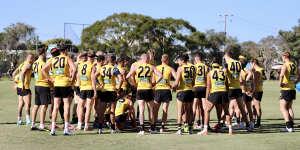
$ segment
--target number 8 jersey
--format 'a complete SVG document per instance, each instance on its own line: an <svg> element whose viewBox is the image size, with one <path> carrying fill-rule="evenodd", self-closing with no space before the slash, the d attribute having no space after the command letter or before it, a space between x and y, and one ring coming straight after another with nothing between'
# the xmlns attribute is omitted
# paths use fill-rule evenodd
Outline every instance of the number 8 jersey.
<svg viewBox="0 0 300 150"><path fill-rule="evenodd" d="M53 58L52 59L51 66L53 69L53 71L55 76L54 81L55 79L54 86L57 87L66 87L71 86L71 81L69 80L70 74L70 70L69 66L67 62L68 62L68 56L62 55L60 55Z"/></svg>
<svg viewBox="0 0 300 150"><path fill-rule="evenodd" d="M91 62L83 62L85 63L80 63L78 67L78 71L80 76L80 90L93 90L92 85L92 81L91 76L93 65Z"/></svg>

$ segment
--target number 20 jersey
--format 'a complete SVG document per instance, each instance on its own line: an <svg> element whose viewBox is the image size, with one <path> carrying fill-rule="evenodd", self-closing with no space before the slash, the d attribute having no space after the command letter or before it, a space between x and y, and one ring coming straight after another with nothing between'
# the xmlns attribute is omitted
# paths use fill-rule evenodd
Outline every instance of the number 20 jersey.
<svg viewBox="0 0 300 150"><path fill-rule="evenodd" d="M69 66L67 62L68 62L68 56L62 55L58 55L60 56L53 57L51 61L51 67L53 68L53 72L55 76L54 81L55 79L54 86L57 87L66 87L71 86L71 81L69 80L70 76L70 70Z"/></svg>

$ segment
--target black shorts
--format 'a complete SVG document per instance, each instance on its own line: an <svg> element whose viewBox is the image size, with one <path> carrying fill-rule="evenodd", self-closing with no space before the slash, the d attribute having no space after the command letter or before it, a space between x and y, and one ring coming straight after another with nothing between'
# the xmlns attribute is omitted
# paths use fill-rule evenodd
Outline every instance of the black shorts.
<svg viewBox="0 0 300 150"><path fill-rule="evenodd" d="M137 90L136 100L137 98L137 100L152 101L153 99L153 90L151 89L147 90Z"/></svg>
<svg viewBox="0 0 300 150"><path fill-rule="evenodd" d="M122 122L126 121L127 117L127 113L123 114L120 115L116 116L115 117L115 122L119 123Z"/></svg>
<svg viewBox="0 0 300 150"><path fill-rule="evenodd" d="M164 102L168 102L172 100L172 97L171 90L155 90L155 95L154 100L159 103Z"/></svg>
<svg viewBox="0 0 300 150"><path fill-rule="evenodd" d="M81 90L80 93L80 98L84 100L89 99L91 99L94 95L94 91L92 90Z"/></svg>
<svg viewBox="0 0 300 150"><path fill-rule="evenodd" d="M97 93L97 99L100 100L101 100L102 96L101 98L102 95L102 91L98 90Z"/></svg>
<svg viewBox="0 0 300 150"><path fill-rule="evenodd" d="M73 91L71 87L70 86L68 87L54 87L54 97L57 98L67 98L72 97L73 93L72 93Z"/></svg>
<svg viewBox="0 0 300 150"><path fill-rule="evenodd" d="M79 86L75 86L74 89L76 95L79 96L80 96L80 87Z"/></svg>
<svg viewBox="0 0 300 150"><path fill-rule="evenodd" d="M259 101L261 101L262 100L263 92L256 92L253 94L253 98Z"/></svg>
<svg viewBox="0 0 300 150"><path fill-rule="evenodd" d="M201 100L201 99L206 97L206 87L195 87L194 94L194 98L197 98Z"/></svg>
<svg viewBox="0 0 300 150"><path fill-rule="evenodd" d="M100 101L103 102L107 103L116 102L117 98L117 93L114 91L104 91L106 92L102 92L102 96L100 97Z"/></svg>
<svg viewBox="0 0 300 150"><path fill-rule="evenodd" d="M245 93L243 93L243 97L242 97L245 102L251 102L252 101L252 97L249 96Z"/></svg>
<svg viewBox="0 0 300 150"><path fill-rule="evenodd" d="M281 90L280 93L280 98L285 100L286 101L291 101L296 99L296 90Z"/></svg>
<svg viewBox="0 0 300 150"><path fill-rule="evenodd" d="M242 97L242 90L240 89L229 89L228 94L229 99L238 99L238 98Z"/></svg>
<svg viewBox="0 0 300 150"><path fill-rule="evenodd" d="M218 104L227 104L229 103L228 92L213 92L215 93L211 93L208 98L208 102L209 101L215 105Z"/></svg>
<svg viewBox="0 0 300 150"><path fill-rule="evenodd" d="M181 91L177 93L177 99L181 101L182 102L193 102L194 98L194 94L192 90L189 90L185 91Z"/></svg>
<svg viewBox="0 0 300 150"><path fill-rule="evenodd" d="M49 87L35 86L35 105L46 105L51 104L50 88Z"/></svg>
<svg viewBox="0 0 300 150"><path fill-rule="evenodd" d="M25 95L31 94L31 90L29 89L24 89L23 92L21 88L17 88L17 95L22 96L27 96Z"/></svg>

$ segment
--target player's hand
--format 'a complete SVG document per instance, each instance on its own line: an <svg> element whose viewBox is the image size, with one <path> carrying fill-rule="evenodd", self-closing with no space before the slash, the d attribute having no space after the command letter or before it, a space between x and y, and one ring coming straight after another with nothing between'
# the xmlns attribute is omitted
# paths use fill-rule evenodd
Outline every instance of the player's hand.
<svg viewBox="0 0 300 150"><path fill-rule="evenodd" d="M25 90L25 86L23 84L22 89L23 92Z"/></svg>
<svg viewBox="0 0 300 150"><path fill-rule="evenodd" d="M94 94L93 99L96 99L97 97L97 91L94 91Z"/></svg>
<svg viewBox="0 0 300 150"><path fill-rule="evenodd" d="M282 88L287 84L282 83L280 83L280 87Z"/></svg>

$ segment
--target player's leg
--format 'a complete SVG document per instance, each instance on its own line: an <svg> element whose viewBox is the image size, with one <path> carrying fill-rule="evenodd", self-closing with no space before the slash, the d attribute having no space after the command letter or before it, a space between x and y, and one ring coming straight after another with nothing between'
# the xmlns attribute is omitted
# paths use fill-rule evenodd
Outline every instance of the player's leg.
<svg viewBox="0 0 300 150"><path fill-rule="evenodd" d="M254 109L256 116L257 120L255 126L256 128L260 127L261 123L261 117L262 113L261 110L261 106L260 101L254 98L253 99L253 103Z"/></svg>
<svg viewBox="0 0 300 150"><path fill-rule="evenodd" d="M77 128L79 130L83 129L82 128L82 127L84 120L83 122L84 114L84 108L86 104L86 99L80 99L77 106L78 114L78 122L77 125L78 123Z"/></svg>
<svg viewBox="0 0 300 150"><path fill-rule="evenodd" d="M39 129L42 130L44 130L45 119L48 106L48 104L44 104L46 105L41 105L40 116L40 125Z"/></svg>
<svg viewBox="0 0 300 150"><path fill-rule="evenodd" d="M37 127L35 125L37 115L39 107L40 107L41 103L41 97L42 99L41 95L42 93L40 92L42 92L40 88L42 87L35 86L35 104L32 110L32 121L31 130L37 130Z"/></svg>
<svg viewBox="0 0 300 150"><path fill-rule="evenodd" d="M39 107L39 105L34 105L33 109L32 110L32 121L31 130L36 130L37 128L35 125L37 115Z"/></svg>
<svg viewBox="0 0 300 150"><path fill-rule="evenodd" d="M145 132L143 131L145 131L144 122L144 116L145 102L144 100L137 100L138 102L139 116L139 123L141 127L141 131Z"/></svg>
<svg viewBox="0 0 300 150"><path fill-rule="evenodd" d="M111 134L112 134L116 133L115 124L115 113L116 103L118 102L113 101L115 102L111 102L110 110L110 114L111 128Z"/></svg>
<svg viewBox="0 0 300 150"><path fill-rule="evenodd" d="M99 121L98 131L97 132L98 134L102 134L102 129L104 121L104 114L106 107L106 103L102 101L98 100L99 102L99 104L97 108L97 111L99 119L98 121Z"/></svg>
<svg viewBox="0 0 300 150"><path fill-rule="evenodd" d="M90 118L92 107L93 109L94 99L92 98L87 98L86 103L85 107L86 106L85 121L85 125L84 130L88 130L88 125Z"/></svg>
<svg viewBox="0 0 300 150"><path fill-rule="evenodd" d="M162 118L161 128L164 133L166 131L166 127L165 126L167 121L168 113L169 102L164 102L162 106L163 109Z"/></svg>
<svg viewBox="0 0 300 150"><path fill-rule="evenodd" d="M194 117L193 112L193 101L189 102L186 102L185 106L186 108L187 121L188 125L188 130L189 134L192 134L192 131L193 127L192 129Z"/></svg>
<svg viewBox="0 0 300 150"><path fill-rule="evenodd" d="M176 134L182 134L182 120L183 108L183 104L181 100L177 99L177 116L178 130ZM179 94L178 92L177 94Z"/></svg>
<svg viewBox="0 0 300 150"><path fill-rule="evenodd" d="M151 124L151 129L150 133L153 134L157 133L155 124L154 115L154 111L153 110L154 106L154 102L152 99L151 101L147 101L146 103L149 111L148 112L150 119L149 117L150 126Z"/></svg>
<svg viewBox="0 0 300 150"><path fill-rule="evenodd" d="M242 99L241 94L240 95L237 99L237 101L238 107L240 111L240 115L239 115L241 118L240 128L243 129L245 128L245 124L243 123L246 123L246 126L249 126L249 122L246 111L245 110L245 106Z"/></svg>
<svg viewBox="0 0 300 150"><path fill-rule="evenodd" d="M223 104L224 115L226 116L226 119L229 130L229 134L233 134L232 126L231 122L231 118L229 114L229 104L227 103L228 104Z"/></svg>
<svg viewBox="0 0 300 150"><path fill-rule="evenodd" d="M198 98L194 98L193 105L193 117L194 115L193 119L196 121L195 128L199 128L200 124L200 110L199 106L200 104L200 100Z"/></svg>
<svg viewBox="0 0 300 150"><path fill-rule="evenodd" d="M161 103L156 100L154 100L153 106L154 104L153 108L154 122L157 123L158 118L158 114L160 107Z"/></svg>
<svg viewBox="0 0 300 150"><path fill-rule="evenodd" d="M51 119L52 121L51 126L51 130L50 135L55 135L55 129L57 117L61 101L61 98L58 97L54 97L54 104L52 114L52 119Z"/></svg>
<svg viewBox="0 0 300 150"><path fill-rule="evenodd" d="M72 135L74 134L70 131L69 127L70 119L70 108L72 100L72 99L69 98L71 97L65 97L67 98L63 98L64 108L64 118L65 122L64 127L65 127L64 131L64 135Z"/></svg>
<svg viewBox="0 0 300 150"><path fill-rule="evenodd" d="M30 114L31 100L31 93L29 93L23 97L25 105L26 119L26 125L30 125L31 123L30 118Z"/></svg>
<svg viewBox="0 0 300 150"><path fill-rule="evenodd" d="M18 112L17 125L21 125L22 121L22 112L24 105L24 103L23 96L20 96L19 94L18 99Z"/></svg>
<svg viewBox="0 0 300 150"><path fill-rule="evenodd" d="M286 129L280 130L282 132L292 132L294 131L293 127L293 123L292 116L290 116L289 110L289 108L290 110L289 105L291 105L291 101L287 101L283 99L281 99L280 102L280 110L283 115L286 125Z"/></svg>
<svg viewBox="0 0 300 150"><path fill-rule="evenodd" d="M205 105L206 105L206 109L203 111L205 112L204 117L204 126L202 131L200 132L198 132L198 134L202 134L207 135L208 133L208 126L210 118L210 113L214 106L214 104L212 102L208 101L207 101Z"/></svg>

